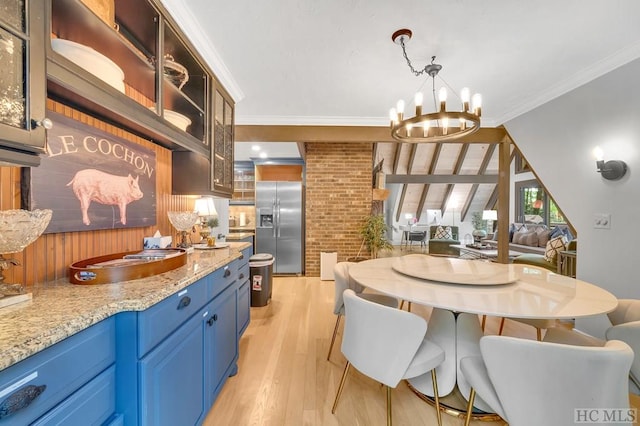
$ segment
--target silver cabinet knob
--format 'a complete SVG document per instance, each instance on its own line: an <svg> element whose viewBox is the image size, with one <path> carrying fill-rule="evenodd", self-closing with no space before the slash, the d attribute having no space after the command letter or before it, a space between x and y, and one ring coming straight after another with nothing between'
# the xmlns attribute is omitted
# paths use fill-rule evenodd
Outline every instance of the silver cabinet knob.
<svg viewBox="0 0 640 426"><path fill-rule="evenodd" d="M44 118L40 120L32 120L33 127L40 127L40 126L47 130L50 130L53 126L53 122L48 118Z"/></svg>

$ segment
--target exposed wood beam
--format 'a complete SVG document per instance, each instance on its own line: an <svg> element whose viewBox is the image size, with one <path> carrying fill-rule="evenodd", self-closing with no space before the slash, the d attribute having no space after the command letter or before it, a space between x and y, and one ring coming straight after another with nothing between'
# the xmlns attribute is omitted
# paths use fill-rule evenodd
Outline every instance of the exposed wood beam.
<svg viewBox="0 0 640 426"><path fill-rule="evenodd" d="M489 144L486 151L481 164L478 170L478 175L484 175L492 158L494 154L496 145L494 144ZM474 183L471 188L468 195L462 210L462 217L466 218L469 209L480 184Z"/></svg>
<svg viewBox="0 0 640 426"><path fill-rule="evenodd" d="M407 185L403 185L401 192L400 199L398 205L401 206L403 205L406 194L407 189ZM401 208L399 206L396 212L396 221L397 223L400 219L401 212Z"/></svg>
<svg viewBox="0 0 640 426"><path fill-rule="evenodd" d="M398 170L400 157L403 144L396 144L394 147L394 158L392 168L393 173L396 174Z"/></svg>
<svg viewBox="0 0 640 426"><path fill-rule="evenodd" d="M509 263L509 243L508 239L509 231L509 206L511 150L511 140L507 135L499 145L499 180L497 188L498 190L498 222L497 226L498 232L498 245L497 262L502 263Z"/></svg>
<svg viewBox="0 0 640 426"><path fill-rule="evenodd" d="M492 192L486 204L485 205L485 210L490 210L494 209L497 203L498 199L498 187L496 184L496 186ZM516 149L515 145L512 144L512 150L510 156L509 165L511 165L515 157Z"/></svg>
<svg viewBox="0 0 640 426"><path fill-rule="evenodd" d="M389 126L323 126L301 125L236 125L234 137L236 142L334 142L338 143L359 142L385 142L400 143L391 137ZM504 138L506 131L503 126L496 128L482 128L472 134L459 139L454 143L496 143Z"/></svg>
<svg viewBox="0 0 640 426"><path fill-rule="evenodd" d="M435 170L437 163L441 153L442 148L442 144L440 143L435 146L429 167L428 168L428 174L432 175ZM430 185L429 183L425 183L419 202L418 207L418 220L420 220L421 214L424 208L424 206L429 191Z"/></svg>
<svg viewBox="0 0 640 426"><path fill-rule="evenodd" d="M386 183L409 184L497 184L499 179L499 175L461 175L449 174L445 175L437 174L435 175L431 174L409 175L392 174L390 175L386 175Z"/></svg>

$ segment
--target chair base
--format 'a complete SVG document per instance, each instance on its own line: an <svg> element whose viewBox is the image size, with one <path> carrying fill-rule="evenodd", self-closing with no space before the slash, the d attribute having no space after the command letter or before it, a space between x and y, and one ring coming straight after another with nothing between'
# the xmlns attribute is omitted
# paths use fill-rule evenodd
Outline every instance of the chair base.
<svg viewBox="0 0 640 426"><path fill-rule="evenodd" d="M440 396L439 399L440 411L443 413L453 417L462 418L466 417L466 408L467 403L466 399L461 395L456 387L452 393L444 397ZM491 422L502 420L500 416L494 413L472 413L471 420ZM431 397L421 393L420 391L416 389L407 381L405 381L410 390L425 402L435 407L435 400Z"/></svg>

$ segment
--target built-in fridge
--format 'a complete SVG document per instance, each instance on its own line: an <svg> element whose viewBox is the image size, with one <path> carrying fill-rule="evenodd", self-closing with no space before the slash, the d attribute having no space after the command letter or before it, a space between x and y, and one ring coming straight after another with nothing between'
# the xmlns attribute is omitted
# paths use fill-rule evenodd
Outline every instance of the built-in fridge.
<svg viewBox="0 0 640 426"><path fill-rule="evenodd" d="M302 274L303 256L303 191L301 182L267 181L257 181L256 186L256 234L255 239L256 253L271 253L275 258L273 273L278 274Z"/></svg>

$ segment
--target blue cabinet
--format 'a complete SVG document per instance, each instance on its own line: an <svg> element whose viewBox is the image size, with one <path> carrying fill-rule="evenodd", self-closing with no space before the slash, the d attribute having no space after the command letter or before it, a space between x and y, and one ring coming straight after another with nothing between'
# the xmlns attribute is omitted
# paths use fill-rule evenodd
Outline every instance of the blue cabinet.
<svg viewBox="0 0 640 426"><path fill-rule="evenodd" d="M250 302L251 296L249 260L253 252L253 247L250 247L242 251L242 255L238 262L238 280L237 303L238 309L237 320L238 338L242 335L248 326L250 321Z"/></svg>
<svg viewBox="0 0 640 426"><path fill-rule="evenodd" d="M196 425L205 414L204 382L205 374L203 326L207 312L206 308L193 316L139 362L140 383L139 398L141 406L140 413L140 424L145 425L171 426L180 425Z"/></svg>
<svg viewBox="0 0 640 426"><path fill-rule="evenodd" d="M227 378L237 372L238 345L237 326L237 286L233 285L214 298L210 305L210 312L207 320L206 343L207 358L206 385L207 399L209 406L212 405Z"/></svg>
<svg viewBox="0 0 640 426"><path fill-rule="evenodd" d="M41 424L55 423L55 420L62 420L65 425L82 425L105 422L115 414L115 378L114 367L116 346L114 319L109 318L82 331L0 372L0 425ZM11 405L15 410L6 410Z"/></svg>

